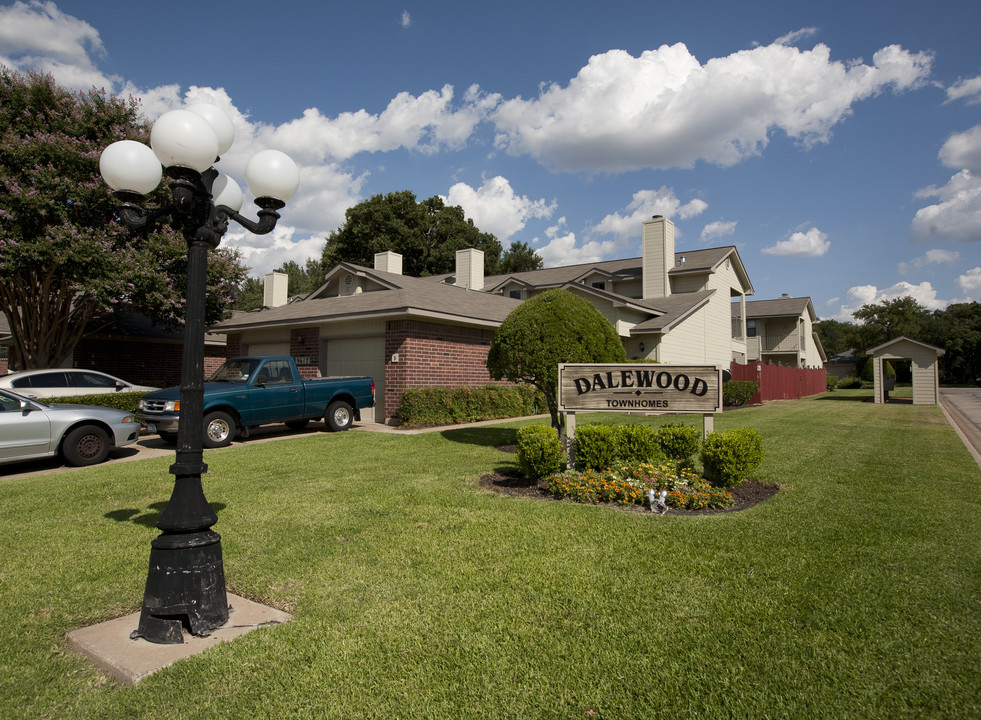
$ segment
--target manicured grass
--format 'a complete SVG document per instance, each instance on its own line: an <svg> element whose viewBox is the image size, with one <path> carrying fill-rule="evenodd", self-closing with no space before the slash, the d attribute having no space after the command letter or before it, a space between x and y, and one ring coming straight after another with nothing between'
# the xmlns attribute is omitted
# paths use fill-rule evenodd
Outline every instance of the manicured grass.
<svg viewBox="0 0 981 720"><path fill-rule="evenodd" d="M860 402L870 391L840 391L815 398L723 413L715 427L753 426L763 434L767 456L758 478L783 487L774 498L749 511L692 517L647 515L564 502L520 500L488 492L474 482L481 474L515 466L515 457L494 447L514 442L517 423L408 436L353 432L320 435L207 452L206 491L220 518L226 574L231 591L295 613L292 623L259 630L164 670L133 687L119 687L66 647L65 632L139 609L156 516L170 495L169 458L118 464L25 479L0 479L0 612L0 705L6 718L590 718L746 717L969 718L981 716L978 688L981 658L981 472L936 407ZM701 422L699 417L582 416L578 421Z"/></svg>

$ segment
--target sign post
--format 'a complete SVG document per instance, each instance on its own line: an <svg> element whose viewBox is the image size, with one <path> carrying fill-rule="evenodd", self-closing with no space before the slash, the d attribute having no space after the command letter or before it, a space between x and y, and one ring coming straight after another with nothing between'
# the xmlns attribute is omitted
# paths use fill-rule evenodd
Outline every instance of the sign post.
<svg viewBox="0 0 981 720"><path fill-rule="evenodd" d="M571 439L575 434L575 411L628 412L651 414L703 414L703 437L714 430L714 413L722 412L723 404L722 392L723 370L720 366L666 365L639 363L615 364L582 364L564 363L559 365L558 407L567 417L567 436Z"/></svg>

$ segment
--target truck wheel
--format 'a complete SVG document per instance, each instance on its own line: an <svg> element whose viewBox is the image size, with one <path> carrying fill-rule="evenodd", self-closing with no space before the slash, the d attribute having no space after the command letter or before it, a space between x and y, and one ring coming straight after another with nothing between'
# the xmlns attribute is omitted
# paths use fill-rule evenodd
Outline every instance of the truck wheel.
<svg viewBox="0 0 981 720"><path fill-rule="evenodd" d="M335 401L328 406L325 416L325 422L331 431L341 431L346 430L353 424L353 410L349 404L343 401Z"/></svg>
<svg viewBox="0 0 981 720"><path fill-rule="evenodd" d="M65 459L71 466L86 466L101 463L107 456L111 446L107 433L97 426L87 425L76 428L67 435L64 440L62 450Z"/></svg>
<svg viewBox="0 0 981 720"><path fill-rule="evenodd" d="M300 420L285 421L285 425L290 429L296 431L302 430L309 424L310 420L308 419L302 419Z"/></svg>
<svg viewBox="0 0 981 720"><path fill-rule="evenodd" d="M234 419L225 412L217 411L204 416L204 433L203 444L205 448L215 448L229 446L236 433L236 425Z"/></svg>

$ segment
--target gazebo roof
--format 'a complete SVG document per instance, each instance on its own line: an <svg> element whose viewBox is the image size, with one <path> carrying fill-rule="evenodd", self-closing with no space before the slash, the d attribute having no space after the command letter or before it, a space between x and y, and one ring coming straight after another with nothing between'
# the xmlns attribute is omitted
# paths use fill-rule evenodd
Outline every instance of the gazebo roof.
<svg viewBox="0 0 981 720"><path fill-rule="evenodd" d="M906 342L927 349L935 351L938 357L945 354L945 350L941 348L919 341L904 336L900 336L880 345L867 350L867 355L874 355L881 352L886 349L902 342Z"/></svg>

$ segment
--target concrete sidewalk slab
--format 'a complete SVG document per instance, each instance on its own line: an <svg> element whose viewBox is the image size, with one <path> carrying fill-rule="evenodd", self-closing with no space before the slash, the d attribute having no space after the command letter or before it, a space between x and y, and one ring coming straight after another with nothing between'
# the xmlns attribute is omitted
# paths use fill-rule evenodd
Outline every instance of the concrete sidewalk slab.
<svg viewBox="0 0 981 720"><path fill-rule="evenodd" d="M134 684L151 674L180 660L200 653L222 642L227 641L261 627L285 623L293 618L289 614L228 593L227 597L230 609L229 621L206 637L197 637L184 632L184 643L167 645L151 643L143 639L131 639L130 635L138 626L140 613L138 612L68 633L67 640L72 649L87 656L98 667L125 684Z"/></svg>

